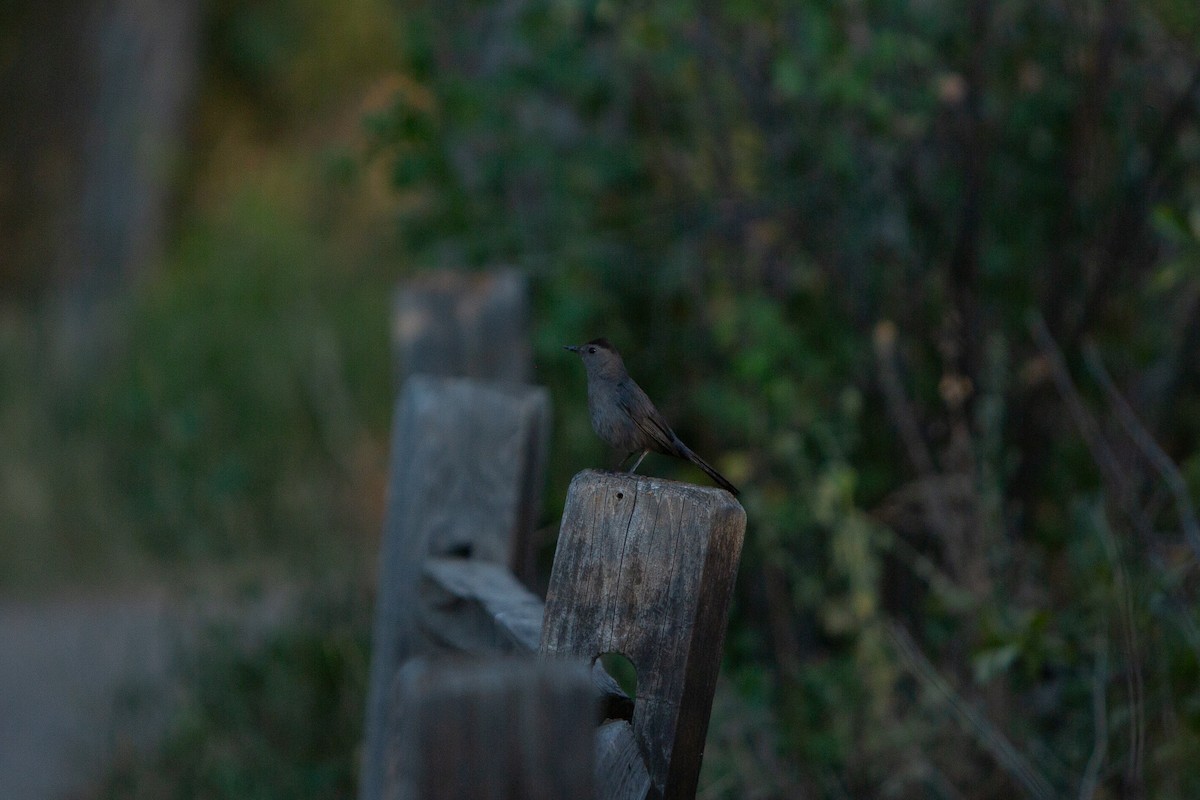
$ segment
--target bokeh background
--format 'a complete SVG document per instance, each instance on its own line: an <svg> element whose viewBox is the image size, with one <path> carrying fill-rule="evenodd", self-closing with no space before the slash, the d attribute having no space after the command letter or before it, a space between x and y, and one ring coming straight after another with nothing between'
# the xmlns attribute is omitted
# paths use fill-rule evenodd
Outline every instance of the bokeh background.
<svg viewBox="0 0 1200 800"><path fill-rule="evenodd" d="M201 595L215 584L254 594L285 587L300 599L248 645L227 625L197 636L169 713L149 742L119 742L83 798L353 798L394 383L388 335L391 292L406 276L433 269L517 266L532 278L537 381L551 389L556 417L543 524L552 535L571 474L608 458L587 425L582 370L559 346L606 334L685 440L742 488L750 522L700 792L701 798L1200 797L1200 539L1192 500L1200 489L1200 6L1193 0L824 0L820 1L402 0L8 0L0 5L0 596L22 604L154 583ZM694 478L683 465L651 456L644 470Z"/></svg>

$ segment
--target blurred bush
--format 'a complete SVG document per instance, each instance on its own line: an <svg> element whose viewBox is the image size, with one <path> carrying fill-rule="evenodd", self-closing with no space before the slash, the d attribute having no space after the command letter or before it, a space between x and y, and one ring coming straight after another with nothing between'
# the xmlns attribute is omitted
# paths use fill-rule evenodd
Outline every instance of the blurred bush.
<svg viewBox="0 0 1200 800"><path fill-rule="evenodd" d="M5 337L4 358L10 381L0 425L6 442L0 466L0 536L7 544L1 579L10 586L35 585L49 578L94 578L111 570L128 575L153 564L270 556L312 566L373 541L381 488L388 391L386 309L390 283L335 263L328 247L304 219L291 216L269 198L251 190L234 199L222 218L199 223L184 233L175 257L161 278L141 289L125 314L122 346L100 373L82 380L55 374L45 337L29 336L36 314L13 314Z"/></svg>
<svg viewBox="0 0 1200 800"><path fill-rule="evenodd" d="M266 641L247 647L244 631L215 627L204 636L204 646L182 666L193 679L180 696L162 751L147 757L130 753L127 761L117 766L93 795L97 798L151 799L169 797L226 800L267 797L344 798L354 797L357 762L354 745L361 732L361 709L364 702L369 603L364 598L326 587L321 594L308 598L291 624L268 635Z"/></svg>
<svg viewBox="0 0 1200 800"><path fill-rule="evenodd" d="M404 251L425 267L516 263L538 278L540 376L562 391L551 497L560 497L573 467L603 458L588 433L578 372L557 346L605 333L626 353L632 370L692 445L744 488L751 528L729 647L728 673L743 690L745 715L773 726L791 772L738 748L710 752L710 796L1039 796L1111 793L1183 798L1200 790L1200 774L1184 755L1200 745L1194 554L1183 547L1183 521L1138 438L1121 429L1097 365L1085 369L1080 347L1091 342L1155 438L1195 484L1200 208L1200 27L1190 4L934 3L630 3L532 0L509 4L402 2L407 82L390 110L368 119L403 206ZM1077 428L1072 405L1099 421ZM672 473L686 468L661 461L648 469Z"/></svg>
<svg viewBox="0 0 1200 800"><path fill-rule="evenodd" d="M58 349L54 299L0 306L0 587L29 589L71 580L107 581L209 560L276 558L304 570L365 561L378 534L390 400L387 312L398 266L384 258L390 202L362 188L371 178L346 167L361 137L359 124L374 87L393 70L394 16L382 1L356 0L335 10L318 3L216 3L206 15L206 68L172 241L159 265L109 308L114 342L96 352L86 370L64 368Z"/></svg>

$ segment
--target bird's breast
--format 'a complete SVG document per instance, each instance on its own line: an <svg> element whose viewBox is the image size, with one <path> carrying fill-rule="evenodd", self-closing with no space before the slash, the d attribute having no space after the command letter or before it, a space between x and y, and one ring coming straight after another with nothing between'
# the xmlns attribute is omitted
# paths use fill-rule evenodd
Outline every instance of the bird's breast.
<svg viewBox="0 0 1200 800"><path fill-rule="evenodd" d="M642 449L642 434L639 427L626 411L624 404L620 402L620 386L612 384L593 385L589 382L588 397L589 412L593 428L596 434L611 447L628 452Z"/></svg>

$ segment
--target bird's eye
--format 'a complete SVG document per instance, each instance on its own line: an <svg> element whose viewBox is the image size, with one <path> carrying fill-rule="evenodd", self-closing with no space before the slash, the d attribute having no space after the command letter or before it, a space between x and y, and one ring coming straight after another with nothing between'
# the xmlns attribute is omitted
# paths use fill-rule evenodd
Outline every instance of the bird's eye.
<svg viewBox="0 0 1200 800"><path fill-rule="evenodd" d="M594 354L596 352L596 348L594 347L589 347L588 349L588 353L590 354Z"/></svg>

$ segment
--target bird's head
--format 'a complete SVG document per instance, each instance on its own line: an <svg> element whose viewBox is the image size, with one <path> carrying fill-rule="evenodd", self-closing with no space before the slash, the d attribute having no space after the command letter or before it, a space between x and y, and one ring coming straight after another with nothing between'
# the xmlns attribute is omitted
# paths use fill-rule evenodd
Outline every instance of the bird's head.
<svg viewBox="0 0 1200 800"><path fill-rule="evenodd" d="M622 378L625 374L625 368L621 356L606 338L598 338L581 345L575 345L565 346L564 349L576 353L582 358L589 378L599 377Z"/></svg>

